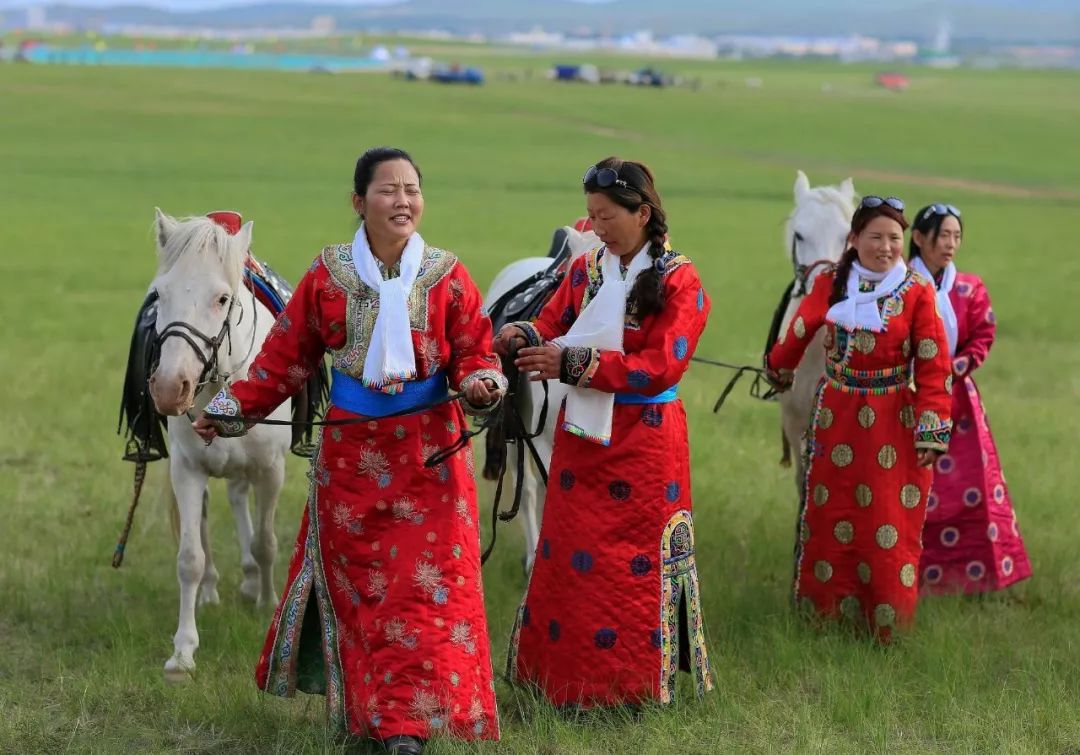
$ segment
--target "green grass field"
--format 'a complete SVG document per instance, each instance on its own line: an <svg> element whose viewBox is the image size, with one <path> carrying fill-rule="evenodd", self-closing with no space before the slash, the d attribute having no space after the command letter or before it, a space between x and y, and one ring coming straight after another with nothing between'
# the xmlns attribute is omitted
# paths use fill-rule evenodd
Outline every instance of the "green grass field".
<svg viewBox="0 0 1080 755"><path fill-rule="evenodd" d="M911 90L899 96L871 86L873 69L830 65L687 63L681 69L704 80L700 91L557 85L539 75L552 60L485 59L536 76L514 83L495 78L482 88L447 88L377 75L325 76L260 73L0 66L0 279L5 389L0 396L0 752L338 752L342 748L323 728L323 698L273 699L255 690L251 676L268 621L238 600L239 561L223 487L214 483L211 518L223 603L199 614L198 678L173 688L161 679L176 621L175 552L154 469L122 570L108 564L130 495L131 473L114 429L131 324L154 269L151 224L155 205L177 216L235 207L255 222L255 251L294 282L323 245L352 237L349 194L353 161L364 148L388 142L411 150L426 173L425 238L459 252L483 287L508 260L545 251L552 230L582 213L579 179L586 166L613 152L654 166L677 246L698 264L715 306L699 355L756 363L777 295L791 274L780 239L797 167L817 185L853 175L862 193L897 193L912 206L942 200L961 205L968 228L960 266L984 275L999 318L999 340L980 378L1035 571L1032 581L990 599L927 599L913 635L886 651L838 632L815 632L790 616L788 605L795 503L789 471L778 468L778 408L737 393L718 417L709 411L726 375L695 365L680 389L690 415L700 570L717 690L698 704L684 685L677 706L647 712L638 724L612 714L571 721L500 682L503 742L471 746L438 741L431 753L916 752L1080 753L1080 472L1074 447L1080 390L1075 291L1080 275L1075 235L1080 209L1080 76L1060 73L915 70ZM511 618L523 588L517 526L507 528L485 575L496 670L502 667ZM277 520L282 581L306 491L303 461L292 458Z"/></svg>

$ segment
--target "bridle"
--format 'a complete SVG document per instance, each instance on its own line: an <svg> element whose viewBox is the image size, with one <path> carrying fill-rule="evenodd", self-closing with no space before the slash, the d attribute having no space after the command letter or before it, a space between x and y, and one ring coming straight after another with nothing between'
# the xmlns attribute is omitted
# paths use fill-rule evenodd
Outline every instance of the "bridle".
<svg viewBox="0 0 1080 755"><path fill-rule="evenodd" d="M239 309L240 314L236 326L243 322L244 308L235 291L230 297L230 304L221 327L216 336L211 337L194 326L181 320L171 322L165 326L157 337L154 345L157 356L168 338L180 338L190 346L203 368L195 388L196 393L207 384L227 381L234 372L222 372L219 368L219 351L224 342L228 342L228 355L232 355L232 317L234 310ZM247 355L240 361L241 365L247 361L253 351L257 332L257 306L253 306L253 315L252 336ZM240 285L240 291L244 290L244 286Z"/></svg>
<svg viewBox="0 0 1080 755"><path fill-rule="evenodd" d="M798 242L802 239L797 232L793 232L791 251L791 260L794 276L794 287L791 294L792 297L804 297L808 292L808 286L811 280L817 275L816 270L835 264L835 262L826 258L821 258L805 265L798 262Z"/></svg>

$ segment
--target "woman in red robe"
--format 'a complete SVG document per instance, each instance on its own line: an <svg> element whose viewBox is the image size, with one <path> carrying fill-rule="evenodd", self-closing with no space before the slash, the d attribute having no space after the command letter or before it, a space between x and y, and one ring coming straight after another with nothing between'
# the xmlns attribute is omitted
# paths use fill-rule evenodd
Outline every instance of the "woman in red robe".
<svg viewBox="0 0 1080 755"><path fill-rule="evenodd" d="M473 458L469 447L431 469L423 464L434 452L457 441L467 422L459 402L445 402L449 386L465 391L464 408L473 413L489 412L506 384L491 346L491 322L480 313L482 298L462 263L452 253L426 245L416 231L423 209L419 172L409 156L400 150L381 148L365 152L356 167L354 205L363 222L352 243L326 247L310 266L245 379L221 391L206 408L218 420L199 419L194 427L205 438L244 432L243 424L224 417L262 418L299 388L328 350L333 358L330 421L418 409L414 414L324 428L312 461L310 491L283 595L271 625L257 670L258 687L274 695L291 696L297 691L324 694L332 727L382 740L391 753L420 753L424 740L433 736L498 739L499 734L481 580L479 537Z"/></svg>
<svg viewBox="0 0 1080 755"><path fill-rule="evenodd" d="M827 617L839 615L869 629L881 642L889 642L894 628L912 624L917 602L917 570L922 549L920 539L932 475L930 467L949 444L952 375L946 337L931 284L909 270L902 259L904 229L908 226L899 199L866 196L853 216L848 249L835 270L819 276L787 330L765 359L771 381L781 389L790 386L795 368L819 328L826 327L826 373L820 385L806 442L807 475L801 513L794 588L795 598L808 612Z"/></svg>
<svg viewBox="0 0 1080 755"><path fill-rule="evenodd" d="M511 323L500 332L495 349L503 353L521 346L516 364L535 379L558 379L571 386L556 433L543 519L533 571L514 626L508 662L510 679L537 685L555 706L587 706L673 700L677 670L692 671L699 696L713 685L706 651L695 557L686 415L675 392L706 323L710 304L694 266L686 256L665 249L666 218L649 169L640 163L609 158L588 169L584 181L589 219L604 245L575 260L556 294L534 322Z"/></svg>
<svg viewBox="0 0 1080 755"><path fill-rule="evenodd" d="M924 548L920 569L922 593L979 593L1002 589L1031 575L1031 567L1019 530L987 417L972 373L983 363L994 341L996 324L986 287L977 275L957 271L953 260L962 241L963 225L959 211L952 205L935 204L920 209L915 218L909 250L912 267L934 283L949 342L953 370L952 415L954 430L947 453L937 459L923 536Z"/></svg>

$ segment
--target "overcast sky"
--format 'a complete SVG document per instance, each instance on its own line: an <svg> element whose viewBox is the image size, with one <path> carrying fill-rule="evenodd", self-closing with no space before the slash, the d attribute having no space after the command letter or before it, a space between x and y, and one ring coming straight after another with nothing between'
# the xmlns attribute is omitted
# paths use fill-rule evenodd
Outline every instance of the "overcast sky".
<svg viewBox="0 0 1080 755"><path fill-rule="evenodd" d="M78 7L98 7L122 5L146 6L176 10L196 10L227 6L238 6L256 4L257 0L57 0L63 4ZM397 0L287 0L291 3L308 4L331 4L346 5L373 4L389 4ZM46 5L50 3L39 0L0 0L0 10L7 10L23 8L32 5Z"/></svg>

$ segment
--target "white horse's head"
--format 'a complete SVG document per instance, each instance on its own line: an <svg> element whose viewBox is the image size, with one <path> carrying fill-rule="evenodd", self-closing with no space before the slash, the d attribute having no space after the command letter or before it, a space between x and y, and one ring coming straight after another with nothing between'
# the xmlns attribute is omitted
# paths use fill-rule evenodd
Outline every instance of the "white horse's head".
<svg viewBox="0 0 1080 755"><path fill-rule="evenodd" d="M575 259L591 249L598 247L602 243L597 235L591 230L581 232L569 226L564 226L567 236L567 244L571 251L571 258Z"/></svg>
<svg viewBox="0 0 1080 755"><path fill-rule="evenodd" d="M161 340L159 362L149 381L149 389L156 408L161 414L177 416L191 408L207 363L213 362L233 309L234 298L239 288L252 233L252 222L246 223L234 237L222 227L207 217L196 217L178 220L157 209L155 222L158 262L157 272L152 287L158 294L156 328Z"/></svg>
<svg viewBox="0 0 1080 755"><path fill-rule="evenodd" d="M785 249L791 261L797 280L811 278L823 269L825 263L837 262L845 250L846 240L856 203L856 195L852 179L848 178L838 186L822 186L811 188L808 176L799 170L794 185L795 208L789 216L785 226Z"/></svg>

